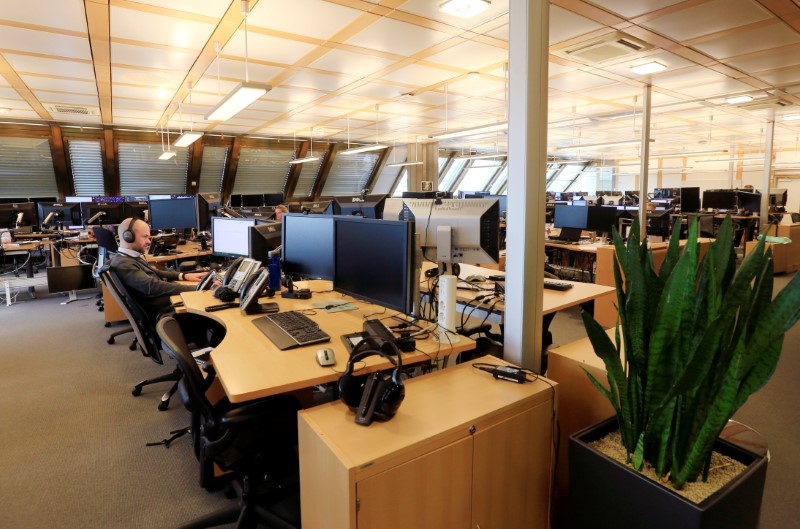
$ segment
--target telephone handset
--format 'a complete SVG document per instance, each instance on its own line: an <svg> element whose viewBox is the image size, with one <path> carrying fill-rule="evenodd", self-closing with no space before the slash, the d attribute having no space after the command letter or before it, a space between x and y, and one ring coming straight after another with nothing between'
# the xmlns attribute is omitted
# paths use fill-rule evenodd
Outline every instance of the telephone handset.
<svg viewBox="0 0 800 529"><path fill-rule="evenodd" d="M251 274L244 284L240 298L240 308L243 313L248 314L275 313L279 311L279 306L275 303L258 303L259 298L266 288L269 275L267 268L263 268L258 272Z"/></svg>
<svg viewBox="0 0 800 529"><path fill-rule="evenodd" d="M230 264L226 270L222 281L221 286L228 286L239 267L244 258L242 257L238 257Z"/></svg>
<svg viewBox="0 0 800 529"><path fill-rule="evenodd" d="M197 291L203 291L207 290L211 288L216 277L216 272L212 270L212 271L208 272L198 284L196 288Z"/></svg>
<svg viewBox="0 0 800 529"><path fill-rule="evenodd" d="M261 268L261 262L250 258L244 258L241 262L237 263L238 266L234 273L232 278L227 286L231 289L237 292L241 291L243 286L248 278L255 273Z"/></svg>

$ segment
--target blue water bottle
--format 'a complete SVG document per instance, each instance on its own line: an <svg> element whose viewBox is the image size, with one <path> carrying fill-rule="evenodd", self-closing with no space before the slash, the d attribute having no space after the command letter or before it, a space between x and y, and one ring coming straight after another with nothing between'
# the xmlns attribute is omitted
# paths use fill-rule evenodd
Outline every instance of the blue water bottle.
<svg viewBox="0 0 800 529"><path fill-rule="evenodd" d="M269 259L268 263L269 275L268 289L274 292L279 292L281 287L281 278L280 255L280 250L273 250L268 253Z"/></svg>

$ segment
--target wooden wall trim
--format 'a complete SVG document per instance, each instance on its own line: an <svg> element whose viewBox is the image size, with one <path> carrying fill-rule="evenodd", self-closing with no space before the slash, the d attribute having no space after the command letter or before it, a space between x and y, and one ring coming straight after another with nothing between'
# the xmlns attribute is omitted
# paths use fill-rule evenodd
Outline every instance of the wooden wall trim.
<svg viewBox="0 0 800 529"><path fill-rule="evenodd" d="M120 193L120 178L117 164L118 154L118 139L116 139L114 130L110 128L104 128L103 133L103 139L101 142L101 146L103 154L103 168L104 186L105 194L109 196L118 196Z"/></svg>
<svg viewBox="0 0 800 529"><path fill-rule="evenodd" d="M187 194L197 194L199 191L200 176L201 172L203 152L204 147L202 138L191 144L188 152L189 154L189 160L187 173L186 190Z"/></svg>
<svg viewBox="0 0 800 529"><path fill-rule="evenodd" d="M50 148L59 200L63 200L63 197L74 194L74 184L69 161L65 147L61 127L56 124L50 124Z"/></svg>
<svg viewBox="0 0 800 529"><path fill-rule="evenodd" d="M230 152L223 175L222 183L221 196L223 203L228 201L234 186L241 148L241 141L239 137L235 137L232 144Z"/></svg>
<svg viewBox="0 0 800 529"><path fill-rule="evenodd" d="M328 153L323 161L323 163L319 170L318 175L312 190L311 200L316 201L320 199L321 193L324 188L335 158L339 152L346 149L346 144L340 143L329 144Z"/></svg>
<svg viewBox="0 0 800 529"><path fill-rule="evenodd" d="M296 188L302 169L303 164L292 164L290 166L286 184L284 187L284 201L288 202L290 197L292 197ZM295 159L299 159L307 156L309 146L309 142L301 141L299 147L295 153Z"/></svg>

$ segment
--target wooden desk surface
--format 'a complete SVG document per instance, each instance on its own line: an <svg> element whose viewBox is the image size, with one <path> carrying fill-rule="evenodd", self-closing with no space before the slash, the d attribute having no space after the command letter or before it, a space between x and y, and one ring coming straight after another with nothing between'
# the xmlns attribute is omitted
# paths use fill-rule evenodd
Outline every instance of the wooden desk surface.
<svg viewBox="0 0 800 529"><path fill-rule="evenodd" d="M149 254L145 255L145 260L151 263L155 263L172 261L178 259L183 259L211 255L212 253L211 249L203 250L200 243L188 242L185 245L180 245L176 248L178 253L155 256Z"/></svg>
<svg viewBox="0 0 800 529"><path fill-rule="evenodd" d="M211 355L219 379L230 401L239 402L309 387L337 380L345 368L349 353L340 335L362 331L365 317L379 311L378 319L391 316L393 312L387 310L384 315L382 307L354 301L358 310L329 313L313 307L312 303L328 301L336 305L347 299L335 292L321 293L331 287L317 288L313 283L310 288L316 292L310 300L283 299L277 296L272 300L279 304L282 311L295 310L316 310L316 314L310 315L331 338L330 342L281 351L250 322L261 315L246 316L237 308L205 313L204 307L220 303L210 291L181 293L187 311L210 317L225 326L228 333ZM470 338L460 337L459 341L452 345L439 343L429 338L417 341L417 352L403 354L403 364L410 364L472 349L476 346ZM330 367L320 367L316 360L316 351L322 347L331 347L334 351L337 363ZM387 360L376 356L366 359L368 371L392 367Z"/></svg>
<svg viewBox="0 0 800 529"><path fill-rule="evenodd" d="M612 294L616 290L615 287L592 283L569 281L560 279L556 281L574 285L570 289L562 291L543 289L543 315L555 312ZM484 294L494 289L494 281L484 283L472 283L477 287L484 287L488 290L466 290L458 287L456 294L457 301L461 303L472 303L478 295ZM496 271L478 266L466 264L461 264L460 278L466 277L470 275L481 275L485 277L495 274L506 275ZM504 302L501 301L495 305L490 304L485 307L492 307L494 312L504 312ZM427 279L423 277L421 285L427 283ZM423 270L432 267L430 262L427 267L423 266Z"/></svg>
<svg viewBox="0 0 800 529"><path fill-rule="evenodd" d="M606 244L601 242L572 244L550 241L545 240L545 246L549 248L556 248L571 251L589 253L597 253L597 249L602 246L606 246Z"/></svg>
<svg viewBox="0 0 800 529"><path fill-rule="evenodd" d="M38 241L33 241L29 242L19 242L4 244L3 243L2 248L5 252L24 251L28 251L33 250L41 246L43 244Z"/></svg>

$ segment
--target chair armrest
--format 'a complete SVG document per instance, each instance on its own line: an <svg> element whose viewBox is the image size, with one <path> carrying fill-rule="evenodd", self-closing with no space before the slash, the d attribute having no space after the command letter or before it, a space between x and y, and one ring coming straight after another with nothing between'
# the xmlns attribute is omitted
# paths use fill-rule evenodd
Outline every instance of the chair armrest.
<svg viewBox="0 0 800 529"><path fill-rule="evenodd" d="M254 420L260 420L283 413L290 412L295 414L300 408L298 400L294 397L287 395L278 395L242 405L225 412L219 420L223 426L235 428Z"/></svg>

